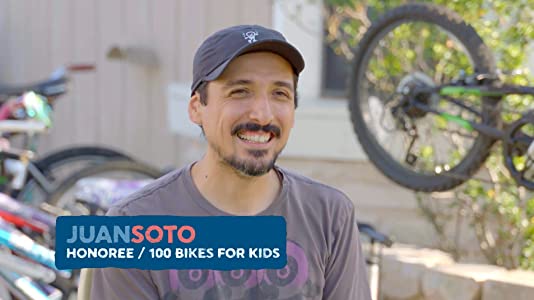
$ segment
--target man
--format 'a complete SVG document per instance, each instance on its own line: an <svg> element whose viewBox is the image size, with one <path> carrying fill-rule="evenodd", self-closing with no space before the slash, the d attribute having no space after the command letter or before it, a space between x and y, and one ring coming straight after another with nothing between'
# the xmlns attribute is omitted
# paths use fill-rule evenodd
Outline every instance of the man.
<svg viewBox="0 0 534 300"><path fill-rule="evenodd" d="M226 28L208 37L198 49L194 59L192 93L188 109L191 120L201 127L208 144L207 152L200 160L161 178L146 188L115 205L107 215L138 215L229 216L280 215L285 217L287 224L287 266L279 270L241 270L227 271L201 270L174 270L152 271L107 268L95 270L91 294L93 299L344 299L369 300L370 296L364 260L362 255L352 202L342 192L274 165L277 157L286 144L293 124L297 102L296 88L299 74L304 68L303 57L280 33L263 27L254 25Z"/></svg>

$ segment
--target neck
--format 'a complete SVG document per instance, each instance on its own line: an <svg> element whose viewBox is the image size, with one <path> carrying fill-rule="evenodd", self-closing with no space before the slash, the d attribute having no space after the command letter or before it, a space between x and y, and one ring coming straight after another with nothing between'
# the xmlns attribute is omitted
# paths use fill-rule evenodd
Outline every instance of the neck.
<svg viewBox="0 0 534 300"><path fill-rule="evenodd" d="M200 193L213 205L219 209L230 214L237 215L255 215L266 209L276 198L280 192L281 184L278 175L274 169L261 176L248 176L241 174L230 166L223 162L210 160L206 155L201 160L194 164L191 171L193 180Z"/></svg>

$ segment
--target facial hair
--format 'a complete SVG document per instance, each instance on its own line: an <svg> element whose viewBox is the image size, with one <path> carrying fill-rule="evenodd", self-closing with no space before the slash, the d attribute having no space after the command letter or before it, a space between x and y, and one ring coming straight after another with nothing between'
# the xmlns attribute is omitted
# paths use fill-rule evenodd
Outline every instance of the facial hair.
<svg viewBox="0 0 534 300"><path fill-rule="evenodd" d="M266 162L261 159L268 155L268 150L247 150L248 154L254 158L248 159L240 159L237 154L229 155L224 155L220 147L209 141L208 141L210 145L215 151L221 159L223 163L233 168L238 174L251 177L257 177L266 174L273 169L279 154L282 150L274 153L273 158ZM253 123L242 123L244 124L239 124L232 129L231 134L233 136L237 136L237 133L241 130L258 131L271 132L275 138L279 138L281 133L280 127L271 124L263 126Z"/></svg>
<svg viewBox="0 0 534 300"><path fill-rule="evenodd" d="M252 177L256 177L261 176L266 174L273 169L277 159L281 151L276 152L273 156L271 160L264 162L265 161L260 159L264 157L269 154L267 150L246 150L250 155L254 157L253 159L242 159L238 158L236 154L232 155L224 155L221 150L217 145L210 143L211 146L222 160L225 164L231 167L240 174L246 176Z"/></svg>

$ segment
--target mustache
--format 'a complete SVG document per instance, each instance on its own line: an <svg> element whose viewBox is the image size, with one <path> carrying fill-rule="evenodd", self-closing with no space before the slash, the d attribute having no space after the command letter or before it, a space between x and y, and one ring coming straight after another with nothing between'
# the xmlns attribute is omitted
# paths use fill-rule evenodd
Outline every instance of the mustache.
<svg viewBox="0 0 534 300"><path fill-rule="evenodd" d="M262 126L258 124L254 123L243 123L235 126L232 130L232 135L236 135L239 131L243 130L252 131L261 131L273 133L275 137L279 137L281 133L281 129L278 126L270 124Z"/></svg>

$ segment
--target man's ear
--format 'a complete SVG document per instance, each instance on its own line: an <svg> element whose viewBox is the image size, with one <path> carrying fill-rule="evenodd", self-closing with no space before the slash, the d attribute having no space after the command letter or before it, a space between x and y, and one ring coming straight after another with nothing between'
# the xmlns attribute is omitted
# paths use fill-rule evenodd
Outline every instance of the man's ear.
<svg viewBox="0 0 534 300"><path fill-rule="evenodd" d="M202 106L203 106L200 101L200 96L198 92L195 92L193 96L190 99L188 107L188 111L190 119L192 122L200 126L202 126Z"/></svg>

